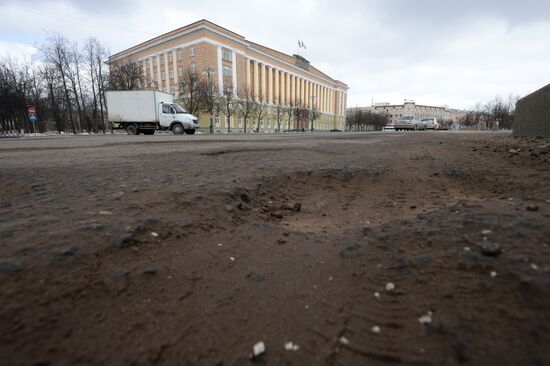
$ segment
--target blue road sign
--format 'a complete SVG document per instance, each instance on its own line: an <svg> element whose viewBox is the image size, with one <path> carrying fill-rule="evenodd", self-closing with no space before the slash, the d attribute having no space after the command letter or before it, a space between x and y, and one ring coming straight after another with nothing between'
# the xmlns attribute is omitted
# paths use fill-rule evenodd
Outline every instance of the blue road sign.
<svg viewBox="0 0 550 366"><path fill-rule="evenodd" d="M33 121L33 122L38 120L37 116L34 114L29 114L29 120Z"/></svg>

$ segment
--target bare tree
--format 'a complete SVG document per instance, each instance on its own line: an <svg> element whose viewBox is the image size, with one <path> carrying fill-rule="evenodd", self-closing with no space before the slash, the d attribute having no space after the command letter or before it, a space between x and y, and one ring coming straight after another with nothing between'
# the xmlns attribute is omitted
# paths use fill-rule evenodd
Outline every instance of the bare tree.
<svg viewBox="0 0 550 366"><path fill-rule="evenodd" d="M48 43L40 48L41 51L47 62L51 64L55 67L60 79L63 91L65 102L65 106L68 112L73 133L76 133L76 128L74 119L70 94L68 74L69 62L69 51L68 42L65 38L58 34L49 35Z"/></svg>
<svg viewBox="0 0 550 366"><path fill-rule="evenodd" d="M253 93L248 87L244 87L246 88L241 88L238 94L239 100L237 104L239 113L244 120L244 133L248 132L247 131L247 127L248 123L250 117L254 116L255 112L255 103Z"/></svg>
<svg viewBox="0 0 550 366"><path fill-rule="evenodd" d="M282 99L280 93L277 99L277 103L274 109L274 112L277 125L277 133L280 133L281 121L282 117L285 112L284 107L282 104Z"/></svg>
<svg viewBox="0 0 550 366"><path fill-rule="evenodd" d="M296 107L293 101L289 101L289 103L285 110L288 119L287 120L287 130L290 130L291 128L291 121L295 114L295 111Z"/></svg>
<svg viewBox="0 0 550 366"><path fill-rule="evenodd" d="M200 89L201 85L199 76L190 69L186 69L183 73L182 77L180 78L179 89L183 105L188 112L193 115L197 115L201 108L201 93Z"/></svg>
<svg viewBox="0 0 550 366"><path fill-rule="evenodd" d="M143 84L143 73L142 64L135 62L126 62L128 63L112 64L111 66L110 77L110 81L111 89L116 90L135 90L139 88L139 86Z"/></svg>
<svg viewBox="0 0 550 366"><path fill-rule="evenodd" d="M226 117L227 125L227 132L231 134L231 117L234 113L236 108L235 103L235 98L233 93L233 89L231 85L224 88L224 92L220 103L223 107L224 113Z"/></svg>
<svg viewBox="0 0 550 366"><path fill-rule="evenodd" d="M257 123L256 132L260 134L261 122L262 120L266 115L268 108L267 104L264 97L262 93L260 92L257 97L256 99L254 113L256 119L257 117Z"/></svg>

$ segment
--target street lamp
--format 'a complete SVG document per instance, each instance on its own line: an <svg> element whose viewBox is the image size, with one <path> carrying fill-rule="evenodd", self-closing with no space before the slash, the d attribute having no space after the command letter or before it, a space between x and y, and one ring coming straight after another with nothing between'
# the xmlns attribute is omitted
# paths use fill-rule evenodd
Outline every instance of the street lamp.
<svg viewBox="0 0 550 366"><path fill-rule="evenodd" d="M213 98L212 88L211 79L211 75L215 74L215 72L208 65L208 68L201 74L206 75L207 75L207 79L208 85L207 83L208 92L210 93L210 97ZM213 126L213 106L210 106L210 112L209 110L210 118L210 124L209 128L210 134L213 134L214 127Z"/></svg>

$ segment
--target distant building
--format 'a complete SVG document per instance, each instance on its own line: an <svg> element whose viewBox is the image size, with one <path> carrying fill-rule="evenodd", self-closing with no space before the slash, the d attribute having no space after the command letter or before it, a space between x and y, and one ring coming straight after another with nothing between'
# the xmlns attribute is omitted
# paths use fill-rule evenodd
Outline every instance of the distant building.
<svg viewBox="0 0 550 366"><path fill-rule="evenodd" d="M181 79L187 70L199 74L208 73L211 77L211 83L221 94L230 89L234 95L240 97L244 89L253 93L255 99L267 103L269 112L260 122L263 131L275 130L274 106L301 105L319 110L322 114L315 122L315 130L343 129L345 124L345 111L348 85L332 78L310 64L308 60L298 55L289 55L250 41L240 35L206 20L202 20L152 39L115 54L109 58L109 65L113 65L135 62L142 66L144 83L139 88L147 90L158 90L173 94L176 101L182 96ZM239 131L243 126L243 119L236 115L231 117L232 130ZM226 130L226 118L221 112L216 118L216 130ZM199 117L201 128L207 128L210 119L206 114ZM248 130L257 125L255 121L249 121Z"/></svg>
<svg viewBox="0 0 550 366"><path fill-rule="evenodd" d="M388 116L389 122L394 123L398 121L402 116L413 115L421 119L426 118L436 118L439 120L445 120L445 107L431 106L419 105L414 102L416 101L409 100L405 100L403 104L397 105L393 105L389 103L375 103L374 105L367 107L348 108L349 113L356 110L370 111Z"/></svg>

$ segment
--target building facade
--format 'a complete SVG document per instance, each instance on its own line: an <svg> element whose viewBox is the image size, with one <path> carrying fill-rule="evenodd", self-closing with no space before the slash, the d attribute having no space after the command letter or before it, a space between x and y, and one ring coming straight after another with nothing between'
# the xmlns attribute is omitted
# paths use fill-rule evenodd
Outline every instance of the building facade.
<svg viewBox="0 0 550 366"><path fill-rule="evenodd" d="M397 105L393 105L389 103L376 103L372 106L368 107L360 107L347 109L350 111L358 110L370 111L388 116L389 122L394 123L398 121L402 116L413 115L421 119L426 118L436 118L439 120L444 120L446 116L445 111L445 107L431 106L419 105L412 101L405 100L403 104Z"/></svg>
<svg viewBox="0 0 550 366"><path fill-rule="evenodd" d="M229 89L236 98L241 98L244 92L249 93L255 100L266 104L268 113L259 121L262 131L274 131L276 127L274 112L276 105L300 105L320 112L313 125L316 130L344 129L348 86L342 82L331 78L311 65L306 59L297 55L291 56L252 42L239 35L206 20L197 22L157 37L113 55L109 59L109 65L137 62L142 68L144 82L139 87L145 90L158 90L173 94L176 101L183 97L180 81L186 71L208 76L213 87L222 94ZM214 116L216 131L227 131L227 118L221 111ZM231 126L233 131L243 130L244 119L236 113L231 116ZM210 123L208 115L202 113L199 117L201 129L207 129ZM258 125L258 121L250 120L248 127L249 131ZM288 125L284 116L281 129L298 127Z"/></svg>

